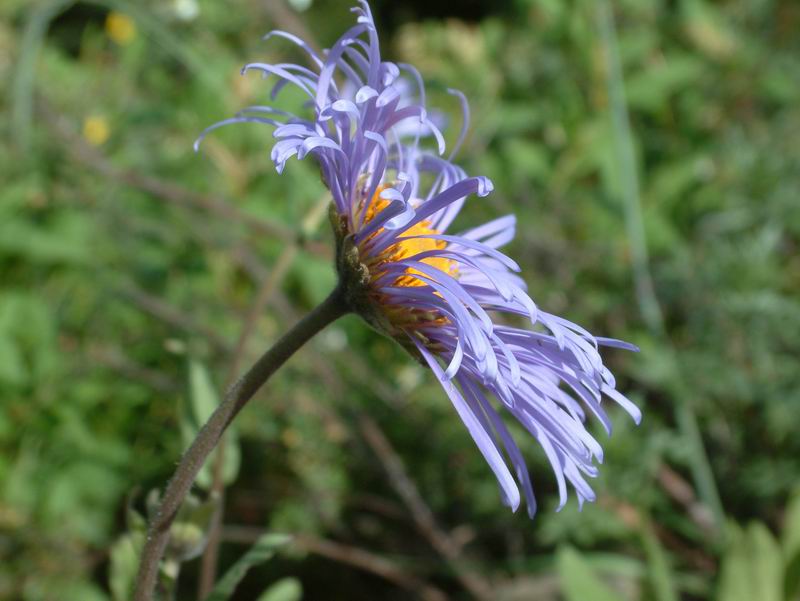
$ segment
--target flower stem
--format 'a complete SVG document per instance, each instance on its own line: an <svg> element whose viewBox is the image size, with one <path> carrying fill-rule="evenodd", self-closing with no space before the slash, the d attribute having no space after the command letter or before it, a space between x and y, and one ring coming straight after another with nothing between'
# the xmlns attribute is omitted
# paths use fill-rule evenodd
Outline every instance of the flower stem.
<svg viewBox="0 0 800 601"><path fill-rule="evenodd" d="M167 487L159 507L150 522L137 577L134 601L151 601L159 570L159 564L168 543L170 527L184 499L208 456L216 446L221 436L235 417L273 373L307 341L329 324L349 312L341 287L337 286L330 296L302 319L271 348L229 389L222 402L202 428L189 448L185 453Z"/></svg>

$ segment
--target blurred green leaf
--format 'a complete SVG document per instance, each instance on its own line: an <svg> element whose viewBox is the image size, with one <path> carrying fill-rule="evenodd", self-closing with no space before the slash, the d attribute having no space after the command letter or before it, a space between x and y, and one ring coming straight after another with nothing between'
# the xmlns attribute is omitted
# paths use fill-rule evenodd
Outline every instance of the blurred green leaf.
<svg viewBox="0 0 800 601"><path fill-rule="evenodd" d="M784 601L783 558L779 545L768 529L762 523L753 522L743 531L735 526L730 527L730 542L721 567L718 601Z"/></svg>
<svg viewBox="0 0 800 601"><path fill-rule="evenodd" d="M262 536L225 574L219 581L212 592L204 601L227 601L234 592L235 588L246 574L250 568L267 561L273 557L276 551L287 544L291 538L285 535L269 533Z"/></svg>
<svg viewBox="0 0 800 601"><path fill-rule="evenodd" d="M133 588L139 564L139 557L144 541L144 536L141 532L123 535L112 545L110 553L109 582L113 601L129 601L132 596Z"/></svg>
<svg viewBox="0 0 800 601"><path fill-rule="evenodd" d="M625 601L622 597L611 589L600 579L577 551L569 547L562 547L557 554L557 569L560 583L566 601Z"/></svg>
<svg viewBox="0 0 800 601"><path fill-rule="evenodd" d="M782 541L783 553L785 560L785 589L787 601L794 600L800 593L800 491L792 496L787 506L785 513Z"/></svg>
<svg viewBox="0 0 800 601"><path fill-rule="evenodd" d="M191 399L192 413L195 425L202 426L210 417L219 404L219 398L217 390L206 367L197 360L191 360L189 364L189 378Z"/></svg>
<svg viewBox="0 0 800 601"><path fill-rule="evenodd" d="M91 238L88 224L84 216L64 214L55 219L46 227L37 226L25 220L19 219L10 220L0 223L0 254L17 255L35 263L48 263L84 265L90 263L93 255L89 243Z"/></svg>
<svg viewBox="0 0 800 601"><path fill-rule="evenodd" d="M301 601L303 594L302 584L298 579L291 577L287 577L276 582L267 589L258 597L257 601Z"/></svg>
<svg viewBox="0 0 800 601"><path fill-rule="evenodd" d="M654 596L657 601L680 601L675 585L667 554L657 536L650 519L640 513L642 523L640 530L649 568L648 573L650 583L654 592Z"/></svg>
<svg viewBox="0 0 800 601"><path fill-rule="evenodd" d="M27 381L28 376L26 368L20 351L14 340L6 333L0 331L0 379L12 385L19 385Z"/></svg>
<svg viewBox="0 0 800 601"><path fill-rule="evenodd" d="M317 304L326 298L335 285L336 276L334 270L331 269L329 262L311 256L304 257L302 261L297 261L295 271L300 282L311 303Z"/></svg>
<svg viewBox="0 0 800 601"><path fill-rule="evenodd" d="M219 404L219 394L205 365L196 360L190 360L189 365L189 379L191 410L191 422L182 422L182 427L185 443L188 447L201 427L205 424ZM241 454L235 428L230 426L224 435L223 482L228 485L235 480L240 468ZM220 450L215 450L206 461L196 480L197 485L205 489L210 489L213 482L213 471L217 454Z"/></svg>
<svg viewBox="0 0 800 601"><path fill-rule="evenodd" d="M800 492L796 492L791 496L785 510L782 541L784 554L787 559L800 552Z"/></svg>
<svg viewBox="0 0 800 601"><path fill-rule="evenodd" d="M663 109L672 95L694 84L701 77L703 70L703 63L690 55L680 55L664 58L655 65L648 65L636 74L626 78L626 98L632 109L639 109L647 111L657 111Z"/></svg>
<svg viewBox="0 0 800 601"><path fill-rule="evenodd" d="M11 122L16 144L23 152L27 152L30 142L30 131L33 120L34 93L36 62L52 20L63 10L73 4L73 0L52 0L41 2L32 6L27 15L15 71L11 99Z"/></svg>
<svg viewBox="0 0 800 601"><path fill-rule="evenodd" d="M722 59L730 57L737 50L737 38L730 25L718 9L716 5L705 0L683 0L682 6L687 32L692 41L703 51L715 58Z"/></svg>

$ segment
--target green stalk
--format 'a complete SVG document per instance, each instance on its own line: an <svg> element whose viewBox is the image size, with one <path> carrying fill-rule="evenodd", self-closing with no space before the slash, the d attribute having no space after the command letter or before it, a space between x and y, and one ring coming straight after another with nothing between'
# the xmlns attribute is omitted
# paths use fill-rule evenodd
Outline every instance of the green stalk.
<svg viewBox="0 0 800 601"><path fill-rule="evenodd" d="M724 512L711 466L703 442L698 422L690 401L691 392L682 375L676 353L667 335L662 312L654 287L649 267L649 259L641 205L641 198L631 126L625 95L624 80L612 8L607 0L596 0L598 27L604 51L606 74L613 129L614 145L621 185L621 192L624 202L626 228L630 246L637 300L644 320L651 333L660 340L668 351L669 370L672 393L675 397L675 416L678 427L689 448L691 460L690 466L692 477L701 499L713 514L716 527L720 532L724 524Z"/></svg>

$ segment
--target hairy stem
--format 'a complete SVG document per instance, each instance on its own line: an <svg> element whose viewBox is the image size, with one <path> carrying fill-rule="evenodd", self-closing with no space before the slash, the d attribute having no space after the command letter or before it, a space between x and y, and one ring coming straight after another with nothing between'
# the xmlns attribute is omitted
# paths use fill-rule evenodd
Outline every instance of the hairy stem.
<svg viewBox="0 0 800 601"><path fill-rule="evenodd" d="M184 499L208 456L216 446L220 438L234 418L272 374L307 341L326 326L345 314L349 312L341 288L337 287L329 297L302 319L255 363L228 391L222 402L206 423L182 458L166 489L158 510L149 525L148 534L141 558L134 597L134 601L152 601L153 591L158 578L160 560L168 544L170 527Z"/></svg>

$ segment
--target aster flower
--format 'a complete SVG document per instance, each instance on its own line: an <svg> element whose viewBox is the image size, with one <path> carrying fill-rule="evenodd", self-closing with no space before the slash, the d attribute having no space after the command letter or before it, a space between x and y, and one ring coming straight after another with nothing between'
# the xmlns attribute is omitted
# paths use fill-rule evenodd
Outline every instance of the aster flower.
<svg viewBox="0 0 800 601"><path fill-rule="evenodd" d="M275 127L271 157L279 173L291 157L313 157L332 196L331 217L337 241L337 267L350 307L376 329L394 339L433 371L498 481L504 503L516 511L524 495L530 517L537 511L534 491L522 453L501 418L501 409L510 414L538 441L554 470L562 508L567 498L567 482L573 486L580 505L596 497L585 478L597 476L595 461L602 462L603 448L584 426L588 413L593 415L610 435L611 423L603 405L607 398L619 405L639 423L640 410L616 389L614 377L604 365L598 350L602 346L636 350L634 346L618 340L596 337L578 325L539 309L528 294L517 263L498 250L515 236L515 217L511 214L457 234L449 232L467 197L489 195L494 188L488 177L470 177L452 161L466 135L470 115L464 94L451 89L463 108L463 122L454 148L446 156L444 136L425 108L425 91L421 76L412 66L381 61L376 27L366 0L354 9L358 22L321 55L296 36L278 30L265 36L285 38L303 50L312 65L250 63L242 71L258 71L273 81L271 99L289 84L307 95L307 116L297 116L269 106L252 106L205 131L233 123L252 122ZM531 323L527 329L508 326L491 318L502 313L521 316Z"/></svg>

